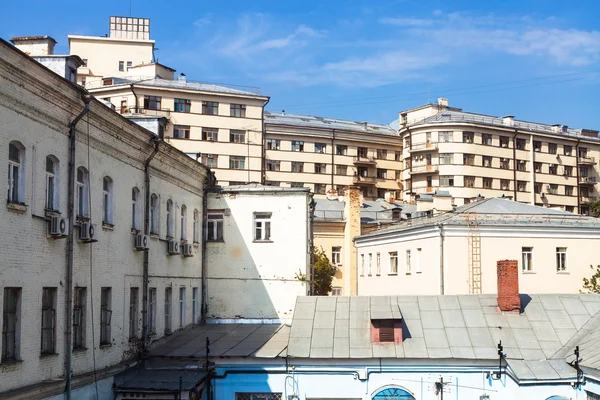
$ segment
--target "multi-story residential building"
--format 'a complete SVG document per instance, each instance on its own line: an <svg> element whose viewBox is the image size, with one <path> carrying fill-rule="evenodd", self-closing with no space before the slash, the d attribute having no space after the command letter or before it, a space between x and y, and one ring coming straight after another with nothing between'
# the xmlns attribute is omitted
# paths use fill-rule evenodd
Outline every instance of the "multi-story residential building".
<svg viewBox="0 0 600 400"><path fill-rule="evenodd" d="M403 175L405 199L414 201L415 196L425 193L432 193L440 189L449 191L457 205L466 204L478 195L485 197L507 196L519 201L589 215L588 203L598 199L598 161L600 157L600 139L596 130L569 128L563 125L548 125L515 120L514 116L496 117L465 112L459 108L449 107L446 99L439 99L438 104L428 105L400 113L400 127L399 132L404 144L404 170Z"/></svg>

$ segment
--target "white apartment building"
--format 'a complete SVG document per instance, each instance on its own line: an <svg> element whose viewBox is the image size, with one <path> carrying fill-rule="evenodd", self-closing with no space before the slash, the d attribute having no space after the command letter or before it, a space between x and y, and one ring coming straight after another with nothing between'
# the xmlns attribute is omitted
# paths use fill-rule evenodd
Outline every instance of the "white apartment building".
<svg viewBox="0 0 600 400"><path fill-rule="evenodd" d="M549 125L516 120L513 116L497 117L467 112L459 108L449 107L447 99L439 99L438 104L433 104L401 112L399 133L404 143L403 157L405 162L403 175L405 199L413 201L420 194L432 193L440 189L450 192L457 205L466 204L479 195L486 197L506 196L522 202L589 215L589 203L598 199L598 181L600 153L600 140L597 130L573 129L563 125Z"/></svg>
<svg viewBox="0 0 600 400"><path fill-rule="evenodd" d="M589 278L593 273L590 265L596 266L598 262L595 252L589 251L600 243L600 221L594 218L517 202L506 198L490 198L459 206L455 210L428 217L414 218L395 226L372 232L355 238L357 255L358 295L390 295L394 294L415 295L464 294L497 293L496 263L501 260L518 260L519 273L518 282L520 290L529 293L577 293L583 289L583 277Z"/></svg>
<svg viewBox="0 0 600 400"><path fill-rule="evenodd" d="M199 320L202 297L202 262L201 231L204 189L209 170L165 142L157 136L115 113L80 87L49 70L6 42L0 39L0 149L5 167L2 189L8 200L0 212L4 232L0 237L0 310L2 317L0 344L0 396L46 397L64 392L67 384L76 388L89 382L92 376L109 376L139 354L149 343L193 324Z"/></svg>

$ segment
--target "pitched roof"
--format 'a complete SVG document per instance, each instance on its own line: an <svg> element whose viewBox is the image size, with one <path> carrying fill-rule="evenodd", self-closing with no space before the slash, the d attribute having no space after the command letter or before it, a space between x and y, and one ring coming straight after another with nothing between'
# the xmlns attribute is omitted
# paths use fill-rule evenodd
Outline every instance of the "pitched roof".
<svg viewBox="0 0 600 400"><path fill-rule="evenodd" d="M314 116L294 114L286 114L269 112L265 111L264 116L265 124L278 125L297 126L304 127L326 129L334 129L371 134L394 136L398 136L397 130L388 125L369 123Z"/></svg>
<svg viewBox="0 0 600 400"><path fill-rule="evenodd" d="M365 201L360 209L361 215L361 221L365 223L381 221L393 221L393 210L401 210L401 215L404 219L407 213L412 213L416 211L416 205L404 203L390 203L381 198L373 201ZM344 202L339 200L315 199L316 204L315 209L315 221L340 221L344 219Z"/></svg>

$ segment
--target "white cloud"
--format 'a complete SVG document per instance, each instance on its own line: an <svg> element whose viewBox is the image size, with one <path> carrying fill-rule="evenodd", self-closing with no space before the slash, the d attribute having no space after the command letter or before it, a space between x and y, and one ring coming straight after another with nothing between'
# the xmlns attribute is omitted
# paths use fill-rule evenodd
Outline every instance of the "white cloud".
<svg viewBox="0 0 600 400"><path fill-rule="evenodd" d="M441 16L443 13L443 11L438 9L433 11L433 15L437 16Z"/></svg>
<svg viewBox="0 0 600 400"><path fill-rule="evenodd" d="M429 19L407 18L382 18L378 21L383 24L407 27L425 27L430 26L435 22Z"/></svg>
<svg viewBox="0 0 600 400"><path fill-rule="evenodd" d="M196 28L201 28L212 23L212 14L208 14L204 16L195 20L193 24Z"/></svg>

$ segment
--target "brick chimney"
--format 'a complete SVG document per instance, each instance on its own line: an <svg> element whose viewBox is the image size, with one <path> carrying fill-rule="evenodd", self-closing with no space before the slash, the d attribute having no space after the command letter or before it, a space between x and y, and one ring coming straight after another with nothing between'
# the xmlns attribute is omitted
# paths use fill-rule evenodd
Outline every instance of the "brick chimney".
<svg viewBox="0 0 600 400"><path fill-rule="evenodd" d="M344 264L343 276L345 289L347 292L343 295L357 295L357 258L356 249L354 245L353 239L361 234L361 221L360 217L361 197L359 188L354 186L349 186L344 189L344 215L345 219L343 252Z"/></svg>
<svg viewBox="0 0 600 400"><path fill-rule="evenodd" d="M520 312L521 306L519 294L518 271L518 260L499 260L497 263L498 306L501 311L510 312Z"/></svg>

